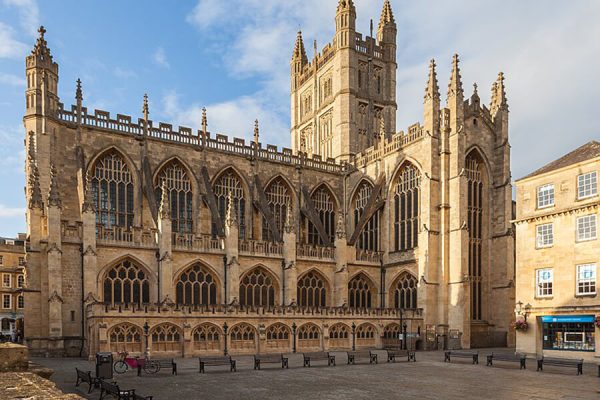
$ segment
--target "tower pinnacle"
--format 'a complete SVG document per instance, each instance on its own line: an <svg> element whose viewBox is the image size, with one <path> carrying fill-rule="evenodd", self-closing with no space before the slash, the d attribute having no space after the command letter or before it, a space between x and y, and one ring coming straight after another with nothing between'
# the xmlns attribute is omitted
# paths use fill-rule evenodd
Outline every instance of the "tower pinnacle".
<svg viewBox="0 0 600 400"><path fill-rule="evenodd" d="M147 93L145 93L143 99L143 107L142 111L144 116L144 119L147 123L148 119L149 111L148 101L148 97Z"/></svg>
<svg viewBox="0 0 600 400"><path fill-rule="evenodd" d="M385 0L384 2L382 11L380 19L380 26L384 25L388 23L395 23L395 21L391 6L389 2L389 0Z"/></svg>
<svg viewBox="0 0 600 400"><path fill-rule="evenodd" d="M431 59L429 66L429 74L428 81L424 97L425 101L432 99L436 100L440 98L437 76L435 68L436 68L435 60Z"/></svg>
<svg viewBox="0 0 600 400"><path fill-rule="evenodd" d="M452 68L450 80L448 87L447 101L453 97L457 97L460 101L464 96L464 92L463 90L461 77L460 73L459 60L458 54L454 54L452 62Z"/></svg>
<svg viewBox="0 0 600 400"><path fill-rule="evenodd" d="M300 60L302 64L308 63L308 60L305 49L302 36L302 32L299 30L298 32L294 49L292 59L298 60L299 59Z"/></svg>
<svg viewBox="0 0 600 400"><path fill-rule="evenodd" d="M81 80L78 78L76 82L76 100L79 102L83 100L82 93L82 89Z"/></svg>

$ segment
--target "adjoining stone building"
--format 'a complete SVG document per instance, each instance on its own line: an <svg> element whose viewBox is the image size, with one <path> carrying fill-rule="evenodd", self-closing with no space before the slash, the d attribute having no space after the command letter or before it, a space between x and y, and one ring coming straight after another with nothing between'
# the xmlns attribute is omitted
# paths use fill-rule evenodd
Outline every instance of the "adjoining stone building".
<svg viewBox="0 0 600 400"><path fill-rule="evenodd" d="M0 332L6 340L17 341L23 339L24 296L23 289L25 285L25 235L20 235L17 239L5 238L0 238Z"/></svg>
<svg viewBox="0 0 600 400"><path fill-rule="evenodd" d="M515 222L517 240L516 251L516 279L517 319L527 322L527 330L517 331L517 351L529 354L577 358L594 359L600 355L596 342L600 323L600 303L597 297L597 269L600 262L600 242L598 238L598 225L600 198L598 187L598 177L600 173L600 143L592 141L517 181L517 218Z"/></svg>
<svg viewBox="0 0 600 400"><path fill-rule="evenodd" d="M493 84L491 106L482 105L476 90L465 99L457 56L453 57L445 107L441 105L435 62L431 62L425 91L423 123L415 123L405 132L395 132L395 70L396 26L389 1L385 0L376 37L363 37L355 31L356 11L352 0L338 1L335 39L309 62L300 32L292 56L292 150L261 144L257 121L252 142L209 132L206 112L198 130L151 121L145 99L142 119L84 108L81 84L77 81L76 105L65 109L58 96L58 65L51 56L43 31L26 63L27 201L29 289L27 293L27 343L33 353L74 354L111 350L144 351L146 334L153 355L193 355L201 353L245 353L377 346L398 339L402 329L413 333L412 345L434 349L446 339L453 346L472 347L515 343L509 329L514 302L514 273L508 108L502 73Z"/></svg>

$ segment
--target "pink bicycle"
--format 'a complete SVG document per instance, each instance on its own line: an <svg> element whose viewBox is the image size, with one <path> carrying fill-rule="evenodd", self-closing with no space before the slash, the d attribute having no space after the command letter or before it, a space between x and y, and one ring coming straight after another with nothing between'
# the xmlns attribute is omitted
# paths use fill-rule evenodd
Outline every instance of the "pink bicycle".
<svg viewBox="0 0 600 400"><path fill-rule="evenodd" d="M116 361L113 366L114 371L118 374L123 374L130 368L136 370L140 365L146 373L150 374L154 374L160 370L160 364L157 362L149 359L147 356L143 358L132 357L128 357L128 352L124 350L117 353L119 356L119 360Z"/></svg>

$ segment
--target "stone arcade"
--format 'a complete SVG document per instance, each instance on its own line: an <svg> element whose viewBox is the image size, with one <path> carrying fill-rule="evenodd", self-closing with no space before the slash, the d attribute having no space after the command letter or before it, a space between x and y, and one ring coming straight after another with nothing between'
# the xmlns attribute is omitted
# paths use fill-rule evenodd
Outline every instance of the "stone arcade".
<svg viewBox="0 0 600 400"><path fill-rule="evenodd" d="M463 347L513 344L514 266L508 109L502 73L493 84L491 105L482 105L476 90L465 100L457 56L453 57L445 107L441 105L434 60L430 64L424 99L424 120L396 133L396 26L390 3L385 0L376 36L363 36L355 30L356 10L352 0L340 0L336 10L336 37L309 61L299 32L291 61L291 150L260 143L258 121L251 142L210 132L205 112L198 130L151 121L146 98L141 119L85 108L81 83L77 81L76 105L65 109L58 96L59 67L50 54L43 27L32 53L26 59L26 109L27 239L26 340L32 354L73 355L126 349L136 354L146 350L144 324L149 326L147 337L153 356L234 353L326 349L375 346L397 339L404 323L420 348L435 348L444 338Z"/></svg>

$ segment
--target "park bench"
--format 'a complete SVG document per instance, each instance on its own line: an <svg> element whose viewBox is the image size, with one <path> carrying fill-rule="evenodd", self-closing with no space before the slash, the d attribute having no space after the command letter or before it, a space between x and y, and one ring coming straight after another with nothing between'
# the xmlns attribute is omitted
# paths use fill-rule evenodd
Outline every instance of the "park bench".
<svg viewBox="0 0 600 400"><path fill-rule="evenodd" d="M311 367L311 362L314 361L326 360L329 366L335 366L336 364L335 360L335 356L328 352L313 352L311 353L303 353L303 367Z"/></svg>
<svg viewBox="0 0 600 400"><path fill-rule="evenodd" d="M478 364L479 362L479 356L478 352L456 351L446 351L445 354L444 362L451 362L451 358L468 358L472 359L472 363L474 364Z"/></svg>
<svg viewBox="0 0 600 400"><path fill-rule="evenodd" d="M177 365L174 359L153 359L149 361L159 366L159 371L165 369L170 369L172 375L177 375ZM140 376L143 369L144 363L145 362L143 359L139 359L137 366L137 375Z"/></svg>
<svg viewBox="0 0 600 400"><path fill-rule="evenodd" d="M133 398L131 399L136 400L153 400L153 396L143 396L136 393L135 394L135 389L134 391Z"/></svg>
<svg viewBox="0 0 600 400"><path fill-rule="evenodd" d="M121 389L116 383L112 383L105 380L99 380L100 388L100 395L99 400L103 399L106 394L110 395L115 398L119 400L130 400L134 398L135 394L135 390L125 390Z"/></svg>
<svg viewBox="0 0 600 400"><path fill-rule="evenodd" d="M487 360L487 366L493 366L493 361L514 362L518 362L520 365L520 369L526 369L526 356L521 354L506 354L498 353L496 354L492 353L486 356Z"/></svg>
<svg viewBox="0 0 600 400"><path fill-rule="evenodd" d="M357 351L347 352L348 361L346 362L349 364L355 364L357 359L368 359L370 364L374 363L377 364L378 362L378 358L377 354L370 350L359 350L361 351Z"/></svg>
<svg viewBox="0 0 600 400"><path fill-rule="evenodd" d="M261 370L261 364L271 363L281 364L281 368L289 368L288 363L288 358L283 356L283 354L259 354L254 356L254 370Z"/></svg>
<svg viewBox="0 0 600 400"><path fill-rule="evenodd" d="M395 362L397 357L407 357L407 361L411 361L416 362L416 355L415 351L403 349L399 346L387 346L383 349L387 352L387 362Z"/></svg>
<svg viewBox="0 0 600 400"><path fill-rule="evenodd" d="M537 371L543 371L543 365L549 365L563 367L577 367L577 375L583 374L582 370L583 368L583 359L569 359L557 358L543 357L537 360Z"/></svg>
<svg viewBox="0 0 600 400"><path fill-rule="evenodd" d="M96 378L92 377L91 371L83 371L77 368L75 368L76 370L77 378L75 386L78 387L82 382L88 384L89 386L87 394L91 393L92 390L97 382Z"/></svg>
<svg viewBox="0 0 600 400"><path fill-rule="evenodd" d="M229 356L215 356L211 357L199 357L199 373L205 373L205 366L217 366L226 365L230 367L231 372L237 371L236 368L236 360L234 360Z"/></svg>

